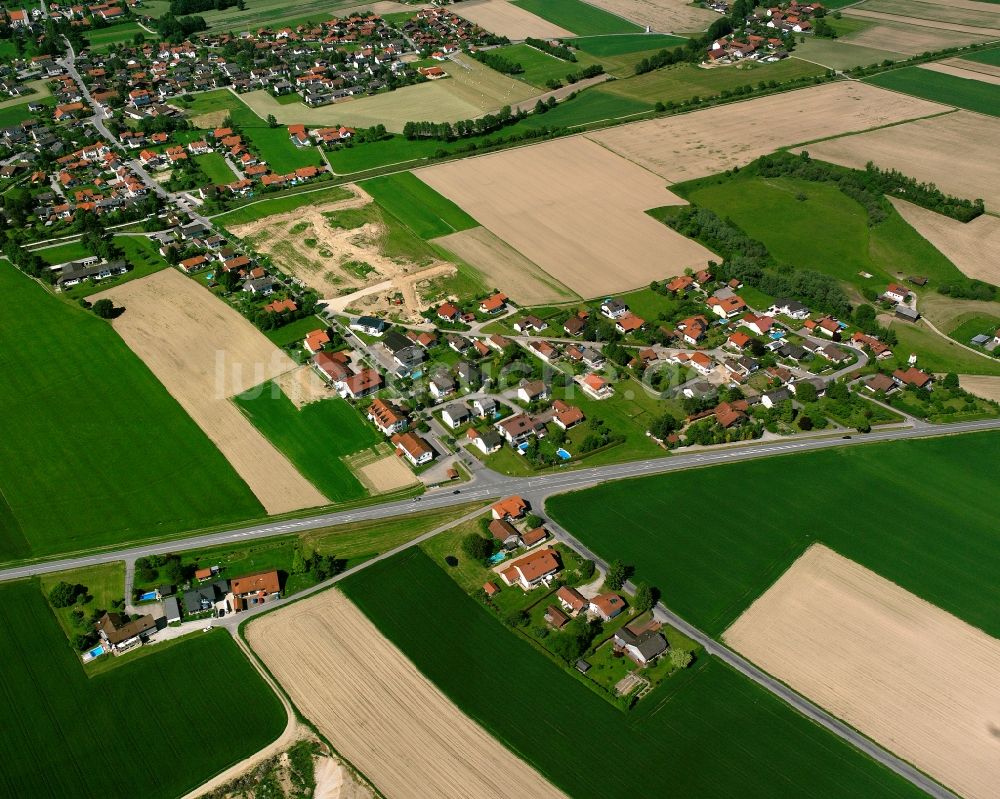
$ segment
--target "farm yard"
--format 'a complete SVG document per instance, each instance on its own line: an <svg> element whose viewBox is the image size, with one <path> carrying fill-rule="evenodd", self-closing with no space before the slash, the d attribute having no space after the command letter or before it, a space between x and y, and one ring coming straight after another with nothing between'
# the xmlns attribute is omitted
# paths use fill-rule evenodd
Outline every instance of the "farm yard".
<svg viewBox="0 0 1000 799"><path fill-rule="evenodd" d="M93 300L106 296L125 310L113 323L114 328L222 452L270 514L327 504L327 499L307 480L251 425L228 399L296 367L294 362L265 338L253 325L198 284L174 270L167 270L94 296Z"/></svg>
<svg viewBox="0 0 1000 799"><path fill-rule="evenodd" d="M246 630L247 640L289 694L295 704L336 748L389 796L418 799L426 796L459 799L472 795L498 799L515 794L556 799L563 796L528 765L508 751L443 695L339 590L329 590L252 622Z"/></svg>
<svg viewBox="0 0 1000 799"><path fill-rule="evenodd" d="M649 284L650 280L691 267L700 269L713 255L707 250L662 227L643 213L647 208L680 203L656 177L583 138L572 138L418 170L417 177L456 203L504 241L579 295L595 296Z"/></svg>
<svg viewBox="0 0 1000 799"><path fill-rule="evenodd" d="M141 536L165 535L187 529L260 516L264 510L216 448L151 373L103 320L53 297L9 265L0 268L0 290L20 313L3 315L0 329L5 345L0 362L0 413L18 423L5 425L5 445L11 453L34 453L31 459L0 458L0 561L40 556L135 540ZM64 359L60 369L52 369L52 340L67 342L87 356ZM184 470L184 480L177 480L177 469ZM112 408L115 424L107 423Z"/></svg>
<svg viewBox="0 0 1000 799"><path fill-rule="evenodd" d="M968 110L1000 117L1000 81L989 82L991 77L972 74L967 78L919 67L906 67L901 69L879 74L865 80L871 84L938 102L943 102Z"/></svg>
<svg viewBox="0 0 1000 799"><path fill-rule="evenodd" d="M672 792L694 796L773 796L776 774L791 793L815 796L917 796L912 789L712 658L699 659L686 671L676 674L626 715L560 665L511 632L445 573L446 564L438 563L419 550L409 550L344 580L343 591L394 645L456 705L565 792L580 799L641 794L649 788L649 771L641 768L594 769L592 749L580 745L581 736L598 735L604 762L655 763L668 776ZM418 783L432 755L407 751L404 757L383 758L374 766L383 771L386 759L403 774L396 778ZM337 657L361 660L360 671L382 658L360 656L356 645L345 643ZM347 746L369 727L342 726L339 731ZM357 763L385 793L397 793L362 763ZM438 722L424 735L434 743L444 734ZM329 612L313 623L328 626ZM388 723L409 726L409 716ZM537 707L547 708L544 718L532 714ZM462 760L476 765L474 752ZM331 692L330 679L318 690ZM496 774L503 770L491 767L485 773ZM441 612L425 613L427 605ZM289 646L299 647L288 634Z"/></svg>
<svg viewBox="0 0 1000 799"><path fill-rule="evenodd" d="M541 38L553 38L571 36L571 32L530 12L507 0L468 0L460 5L456 12L466 19L489 31L513 40L519 40L530 37Z"/></svg>
<svg viewBox="0 0 1000 799"><path fill-rule="evenodd" d="M552 498L546 506L553 517L599 555L617 557L636 567L636 578L660 587L665 605L711 634L720 634L812 544L818 541L994 637L1000 633L994 609L1000 598L1000 589L993 577L998 566L998 535L991 511L978 499L992 491L990 469L1000 446L1000 433L987 433L936 439L878 444L855 448L773 458L763 461L615 483ZM625 508L614 514L614 523L607 523L594 508ZM734 507L747 524L732 524ZM641 505L625 501L636 494L646 498ZM680 494L688 498L681 506L672 499Z"/></svg>
<svg viewBox="0 0 1000 799"><path fill-rule="evenodd" d="M947 111L946 106L885 91L865 84L840 82L760 98L674 117L647 121L588 134L589 138L674 183L718 173L736 166L741 166L780 147L878 127Z"/></svg>
<svg viewBox="0 0 1000 799"><path fill-rule="evenodd" d="M0 783L9 794L61 796L167 799L185 794L219 771L253 753L275 739L285 727L286 717L281 703L227 634L220 631L153 646L147 654L89 679L44 598L36 580L8 583L0 587L0 644L6 654L0 682L8 718L0 728L0 744L6 756L0 762ZM195 732L206 718L237 719L247 727L238 735L219 735L210 747ZM148 756L128 756L140 741L148 741L165 759L153 764ZM115 759L115 779L94 764L106 762L109 750L126 754ZM31 629L32 646L24 647L22 632ZM198 663L198 679L190 678L192 663Z"/></svg>
<svg viewBox="0 0 1000 799"><path fill-rule="evenodd" d="M822 545L814 545L722 635L726 642L763 669L960 794L974 799L992 797L1000 776L1000 764L995 757L994 723L1000 708L1000 690L994 677L1000 665L1000 642ZM937 653L948 651L948 662L943 669Z"/></svg>
<svg viewBox="0 0 1000 799"><path fill-rule="evenodd" d="M1000 211L1000 165L994 157L994 143L1000 136L1000 121L964 111L952 113L854 135L845 136L811 144L804 148L815 158L860 169L870 160L883 169L897 169L919 180L934 183L943 191L962 197L983 198L989 211ZM953 156L959 149L964 156L958 159Z"/></svg>

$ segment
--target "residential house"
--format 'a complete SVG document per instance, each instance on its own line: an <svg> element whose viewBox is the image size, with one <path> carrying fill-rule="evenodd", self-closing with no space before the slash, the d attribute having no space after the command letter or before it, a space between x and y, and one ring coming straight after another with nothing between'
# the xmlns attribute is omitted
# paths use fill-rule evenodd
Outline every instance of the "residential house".
<svg viewBox="0 0 1000 799"><path fill-rule="evenodd" d="M430 379L428 387L430 393L434 398L439 400L455 392L457 387L455 381L449 373L441 370Z"/></svg>
<svg viewBox="0 0 1000 799"><path fill-rule="evenodd" d="M448 334L445 339L448 347L459 354L463 354L471 348L471 342L466 338L462 336L454 334Z"/></svg>
<svg viewBox="0 0 1000 799"><path fill-rule="evenodd" d="M600 400L609 398L614 394L614 390L611 384L603 377L594 373L591 373L578 380L584 392L594 399Z"/></svg>
<svg viewBox="0 0 1000 799"><path fill-rule="evenodd" d="M569 623L569 617L564 614L561 610L554 605L549 605L546 609L543 615L546 622L552 626L557 631Z"/></svg>
<svg viewBox="0 0 1000 799"><path fill-rule="evenodd" d="M817 321L815 325L814 332L818 332L835 340L839 340L841 326L836 320L828 316Z"/></svg>
<svg viewBox="0 0 1000 799"><path fill-rule="evenodd" d="M810 309L800 302L786 298L775 299L774 303L768 310L768 315L775 315L780 314L796 320L803 320L807 319L810 313Z"/></svg>
<svg viewBox="0 0 1000 799"><path fill-rule="evenodd" d="M506 550L513 550L518 546L520 541L520 535L515 527L505 520L501 519L494 519L489 524L487 529L496 541L501 543Z"/></svg>
<svg viewBox="0 0 1000 799"><path fill-rule="evenodd" d="M502 293L498 292L483 300L480 304L479 309L480 313L487 314L496 314L505 310L508 297Z"/></svg>
<svg viewBox="0 0 1000 799"><path fill-rule="evenodd" d="M602 352L585 345L581 351L581 359L586 366L592 369L599 369L606 363L606 359Z"/></svg>
<svg viewBox="0 0 1000 799"><path fill-rule="evenodd" d="M95 626L102 641L116 652L123 652L135 646L140 644L157 630L157 626L152 616L147 614L133 621L118 613L106 613L96 622Z"/></svg>
<svg viewBox="0 0 1000 799"><path fill-rule="evenodd" d="M766 392L761 395L761 404L765 407L769 409L787 400L791 399L791 392L786 388L783 387Z"/></svg>
<svg viewBox="0 0 1000 799"><path fill-rule="evenodd" d="M615 646L622 650L634 661L642 666L648 665L667 651L668 647L667 640L660 631L661 625L653 619L643 625L630 624L624 626L615 633L614 640Z"/></svg>
<svg viewBox="0 0 1000 799"><path fill-rule="evenodd" d="M574 615L589 608L589 601L576 589L572 587L564 586L558 589L556 593L556 597L564 609L571 614Z"/></svg>
<svg viewBox="0 0 1000 799"><path fill-rule="evenodd" d="M712 296L705 302L711 311L721 318L726 319L733 318L746 310L746 304L739 296L734 295L723 297Z"/></svg>
<svg viewBox="0 0 1000 799"><path fill-rule="evenodd" d="M581 335L586 327L586 320L576 315L569 317L562 327L567 336L574 337Z"/></svg>
<svg viewBox="0 0 1000 799"><path fill-rule="evenodd" d="M392 436L391 441L396 447L398 452L405 457L414 466L419 466L429 462L434 458L434 451L427 441L420 436L412 432L403 432Z"/></svg>
<svg viewBox="0 0 1000 799"><path fill-rule="evenodd" d="M810 352L802 346L792 343L784 343L777 351L779 356L799 362L808 356Z"/></svg>
<svg viewBox="0 0 1000 799"><path fill-rule="evenodd" d="M863 381L864 387L872 393L880 393L887 394L896 389L898 385L896 381L888 375L881 373L877 373Z"/></svg>
<svg viewBox="0 0 1000 799"><path fill-rule="evenodd" d="M545 426L527 414L521 413L499 421L494 426L500 435L510 444L514 446L524 440L530 435L539 433L539 424L543 431Z"/></svg>
<svg viewBox="0 0 1000 799"><path fill-rule="evenodd" d="M548 531L542 526L540 526L522 533L520 537L521 545L527 549L531 548L546 540L549 536Z"/></svg>
<svg viewBox="0 0 1000 799"><path fill-rule="evenodd" d="M383 386L383 377L376 369L366 368L356 374L351 375L345 378L337 384L337 388L342 397L354 399L359 399L376 392Z"/></svg>
<svg viewBox="0 0 1000 799"><path fill-rule="evenodd" d="M379 337L383 335L389 327L389 324L385 321L372 316L362 316L350 323L350 330L359 331L371 336Z"/></svg>
<svg viewBox="0 0 1000 799"><path fill-rule="evenodd" d="M477 416L482 419L493 419L497 410L497 401L491 397L483 397L474 399L472 404L473 410Z"/></svg>
<svg viewBox="0 0 1000 799"><path fill-rule="evenodd" d="M347 364L347 355L343 353L319 352L313 355L311 362L313 366L324 380L330 383L337 384L353 374Z"/></svg>
<svg viewBox="0 0 1000 799"><path fill-rule="evenodd" d="M690 275L680 275L669 280L665 285L666 290L674 294L676 294L689 291L695 287L694 280Z"/></svg>
<svg viewBox="0 0 1000 799"><path fill-rule="evenodd" d="M548 325L545 321L534 315L528 315L514 322L513 326L514 330L520 333L539 332L547 329Z"/></svg>
<svg viewBox="0 0 1000 799"><path fill-rule="evenodd" d="M278 572L273 570L254 573L243 577L233 578L230 582L230 591L232 595L232 606L234 612L240 612L280 598L280 584Z"/></svg>
<svg viewBox="0 0 1000 799"><path fill-rule="evenodd" d="M441 413L442 420L446 425L452 429L456 429L471 420L472 417L468 407L463 403L452 403L444 408Z"/></svg>
<svg viewBox="0 0 1000 799"><path fill-rule="evenodd" d="M553 402L552 408L554 412L553 421L557 426L564 430L567 430L584 421L586 418L582 410L577 407L570 405L559 399Z"/></svg>
<svg viewBox="0 0 1000 799"><path fill-rule="evenodd" d="M542 360L546 362L551 362L557 360L560 354L558 349L552 343L544 341L532 341L527 344L530 351Z"/></svg>
<svg viewBox="0 0 1000 799"><path fill-rule="evenodd" d="M503 444L503 438L494 430L487 430L481 433L474 428L469 428L466 435L473 445L485 455L491 454L499 450Z"/></svg>
<svg viewBox="0 0 1000 799"><path fill-rule="evenodd" d="M697 345L705 336L709 329L709 324L707 318L701 315L696 315L683 320L678 324L676 329L681 334L682 340L692 346Z"/></svg>
<svg viewBox="0 0 1000 799"><path fill-rule="evenodd" d="M624 611L627 606L626 602L619 594L612 592L607 592L597 596L590 600L589 610L605 622L609 621L617 616Z"/></svg>
<svg viewBox="0 0 1000 799"><path fill-rule="evenodd" d="M164 616L168 624L172 624L181 620L179 605L177 598L173 596L168 596L163 601L163 606Z"/></svg>
<svg viewBox="0 0 1000 799"><path fill-rule="evenodd" d="M724 345L727 348L739 351L743 350L750 346L752 339L746 334L738 331L729 335Z"/></svg>
<svg viewBox="0 0 1000 799"><path fill-rule="evenodd" d="M768 316L758 316L752 313L748 313L740 319L740 325L745 327L757 335L768 335L775 323L773 318Z"/></svg>
<svg viewBox="0 0 1000 799"><path fill-rule="evenodd" d="M517 392L518 399L524 402L529 403L547 399L549 395L548 388L543 381L539 380L530 381L521 379Z"/></svg>
<svg viewBox="0 0 1000 799"><path fill-rule="evenodd" d="M501 500L492 506L491 511L493 519L518 519L524 516L530 508L528 502L521 497L516 495L512 495Z"/></svg>
<svg viewBox="0 0 1000 799"><path fill-rule="evenodd" d="M821 378L804 378L790 382L786 388L797 396L798 389L802 384L807 383L811 384L815 391L817 397L823 396L826 391L826 382Z"/></svg>
<svg viewBox="0 0 1000 799"><path fill-rule="evenodd" d="M893 353L890 347L874 337L856 331L852 336L849 343L857 348L867 347L877 359L885 359L891 357Z"/></svg>
<svg viewBox="0 0 1000 799"><path fill-rule="evenodd" d="M445 302L436 309L436 316L443 321L450 322L456 322L461 316L461 310L451 302Z"/></svg>
<svg viewBox="0 0 1000 799"><path fill-rule="evenodd" d="M328 331L323 329L317 329L308 333L305 338L303 344L305 350L311 354L315 354L321 351L323 347L330 343L331 339Z"/></svg>
<svg viewBox="0 0 1000 799"><path fill-rule="evenodd" d="M460 382L472 388L478 388L482 383L482 375L479 367L472 363L465 361L460 361L456 366L456 372Z"/></svg>
<svg viewBox="0 0 1000 799"><path fill-rule="evenodd" d="M906 370L898 369L893 372L892 378L898 385L911 386L922 389L930 390L933 383L933 377L919 369L912 366Z"/></svg>
<svg viewBox="0 0 1000 799"><path fill-rule="evenodd" d="M508 586L518 585L525 590L529 590L543 583L548 584L553 576L560 570L561 565L557 552L550 547L546 547L535 551L515 561L499 574Z"/></svg>
<svg viewBox="0 0 1000 799"><path fill-rule="evenodd" d="M849 360L850 355L842 349L832 344L825 344L817 349L817 354L825 359L834 363L841 363Z"/></svg>
<svg viewBox="0 0 1000 799"><path fill-rule="evenodd" d="M626 315L629 311L629 307L624 303L616 298L610 298L602 303L600 307L600 312L606 317L612 320L616 320Z"/></svg>
<svg viewBox="0 0 1000 799"><path fill-rule="evenodd" d="M629 334L641 330L646 324L645 320L631 313L627 313L617 319L615 325L617 331L623 334Z"/></svg>
<svg viewBox="0 0 1000 799"><path fill-rule="evenodd" d="M911 294L910 290L905 286L895 283L889 283L881 297L895 304L905 303Z"/></svg>
<svg viewBox="0 0 1000 799"><path fill-rule="evenodd" d="M190 614L196 614L212 610L220 606L224 606L225 598L229 591L229 587L225 580L218 580L213 583L205 583L184 592L183 601L185 613ZM208 570L210 575L212 570Z"/></svg>
<svg viewBox="0 0 1000 799"><path fill-rule="evenodd" d="M493 334L487 340L487 344L493 349L502 352L513 344L511 340L499 335Z"/></svg>
<svg viewBox="0 0 1000 799"><path fill-rule="evenodd" d="M408 425L409 421L407 413L404 409L390 402L377 397L368 407L366 414L368 419L386 436L391 436L396 433L402 432Z"/></svg>

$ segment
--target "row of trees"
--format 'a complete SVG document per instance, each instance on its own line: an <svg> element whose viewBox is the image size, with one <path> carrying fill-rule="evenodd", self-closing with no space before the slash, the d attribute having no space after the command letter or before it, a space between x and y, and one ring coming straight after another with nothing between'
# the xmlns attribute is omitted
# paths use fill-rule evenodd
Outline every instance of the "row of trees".
<svg viewBox="0 0 1000 799"><path fill-rule="evenodd" d="M439 123L427 121L412 121L405 123L403 130L404 137L409 140L420 139L432 139L448 141L487 134L516 123L526 118L527 112L522 110L514 113L509 106L504 106L495 114L488 114L476 119Z"/></svg>
<svg viewBox="0 0 1000 799"><path fill-rule="evenodd" d="M553 44L547 41L528 36L524 41L528 45L559 59L571 62L576 62L577 58L574 52L568 47L562 44Z"/></svg>
<svg viewBox="0 0 1000 799"><path fill-rule="evenodd" d="M200 12L216 10L224 10L231 7L236 6L242 11L245 7L244 0L170 0L169 9L170 13L176 15L185 15L194 14Z"/></svg>
<svg viewBox="0 0 1000 799"><path fill-rule="evenodd" d="M475 59L498 72L510 75L515 75L524 73L524 68L519 62L513 61L500 53L493 51L478 50L471 54Z"/></svg>
<svg viewBox="0 0 1000 799"><path fill-rule="evenodd" d="M174 44L179 44L189 37L192 33L207 30L208 26L204 18L200 16L189 16L175 17L174 14L168 12L157 19L155 25L158 34L167 41Z"/></svg>

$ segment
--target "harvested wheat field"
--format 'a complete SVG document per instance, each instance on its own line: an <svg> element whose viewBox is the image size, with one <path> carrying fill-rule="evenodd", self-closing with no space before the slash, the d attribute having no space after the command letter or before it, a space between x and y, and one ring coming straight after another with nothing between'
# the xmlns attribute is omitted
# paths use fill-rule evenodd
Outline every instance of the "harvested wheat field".
<svg viewBox="0 0 1000 799"><path fill-rule="evenodd" d="M344 457L343 460L371 495L387 493L418 484L420 482L413 472L396 453L395 449L387 443L380 443L375 447Z"/></svg>
<svg viewBox="0 0 1000 799"><path fill-rule="evenodd" d="M714 12L707 9L698 7L682 0L590 0L590 4L611 12L643 26L649 26L652 31L665 33L703 31L720 17Z"/></svg>
<svg viewBox="0 0 1000 799"><path fill-rule="evenodd" d="M494 70L461 52L440 66L450 75L449 79L437 82L460 100L474 105L483 112L496 110L506 105L514 106L538 95L540 90L522 81L512 78Z"/></svg>
<svg viewBox="0 0 1000 799"><path fill-rule="evenodd" d="M915 766L970 799L994 797L1000 781L1000 738L996 735L1000 718L1000 642L822 545L813 546L723 634L726 642L758 665Z"/></svg>
<svg viewBox="0 0 1000 799"><path fill-rule="evenodd" d="M911 55L986 41L991 37L981 35L982 29L975 29L981 33L962 32L888 21L880 21L864 29L844 36L838 41Z"/></svg>
<svg viewBox="0 0 1000 799"><path fill-rule="evenodd" d="M577 294L592 297L647 285L650 281L680 273L687 268L702 268L715 255L646 215L644 210L684 202L666 189L656 176L580 136L421 169L416 174L426 183L462 207L497 236Z"/></svg>
<svg viewBox="0 0 1000 799"><path fill-rule="evenodd" d="M329 590L252 621L246 629L247 640L302 713L314 723L335 749L367 776L382 793L395 799L448 799L555 798L565 796L466 716L406 659L353 604L337 590Z"/></svg>
<svg viewBox="0 0 1000 799"><path fill-rule="evenodd" d="M458 6L455 13L487 30L515 41L531 37L544 38L572 37L573 33L533 14L505 0L467 0Z"/></svg>
<svg viewBox="0 0 1000 799"><path fill-rule="evenodd" d="M852 10L874 11L904 16L918 23L928 20L977 26L1000 27L1000 11L995 4L973 0L866 0Z"/></svg>
<svg viewBox="0 0 1000 799"><path fill-rule="evenodd" d="M975 35L984 39L992 37L1000 36L1000 28L918 18L896 14L865 10L859 7L855 7L845 10L845 14L853 18L870 19L885 22L897 23L925 29Z"/></svg>
<svg viewBox="0 0 1000 799"><path fill-rule="evenodd" d="M985 399L1000 402L1000 377L996 376L972 375L959 375L959 384L962 389L970 393Z"/></svg>
<svg viewBox="0 0 1000 799"><path fill-rule="evenodd" d="M967 72L977 73L996 77L1000 77L1000 66L996 66L959 58L947 59L937 63L955 67Z"/></svg>
<svg viewBox="0 0 1000 799"><path fill-rule="evenodd" d="M953 59L948 63L937 62L920 65L920 68L969 80L974 80L995 85L1000 85L1000 74L991 74L964 68L965 63L973 64L976 62L965 62L958 59Z"/></svg>
<svg viewBox="0 0 1000 799"><path fill-rule="evenodd" d="M519 305L528 306L578 299L579 295L571 291L484 227L480 226L436 239L433 242L476 268L484 277L486 283L503 291Z"/></svg>
<svg viewBox="0 0 1000 799"><path fill-rule="evenodd" d="M94 295L91 300L107 297L126 310L112 323L114 328L215 444L249 486L270 515L328 504L328 500L289 463L247 420L229 398L297 367L295 363L238 313L194 281L172 269L167 269Z"/></svg>
<svg viewBox="0 0 1000 799"><path fill-rule="evenodd" d="M904 219L968 277L1000 286L1000 218L989 215L981 215L967 224L901 200L889 198Z"/></svg>
<svg viewBox="0 0 1000 799"><path fill-rule="evenodd" d="M894 168L921 181L932 182L947 193L972 199L982 198L989 210L1000 210L1000 160L996 156L996 144L1000 139L1000 119L965 111L953 113L852 136L847 136L810 145L806 148L813 157L843 165L863 169L869 160L883 168Z"/></svg>
<svg viewBox="0 0 1000 799"><path fill-rule="evenodd" d="M858 131L946 111L946 106L855 82L838 82L704 110L675 117L639 122L588 134L590 138L672 182L678 182L718 173L747 163L780 147L850 132Z"/></svg>

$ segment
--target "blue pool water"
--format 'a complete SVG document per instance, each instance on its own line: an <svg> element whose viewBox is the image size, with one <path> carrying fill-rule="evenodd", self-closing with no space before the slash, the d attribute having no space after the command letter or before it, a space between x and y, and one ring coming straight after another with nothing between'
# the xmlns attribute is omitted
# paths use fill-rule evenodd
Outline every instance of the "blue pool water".
<svg viewBox="0 0 1000 799"><path fill-rule="evenodd" d="M500 551L491 556L488 561L489 565L493 566L503 561L506 557L506 552Z"/></svg>
<svg viewBox="0 0 1000 799"><path fill-rule="evenodd" d="M156 591L147 591L140 595L138 601L150 601L156 599Z"/></svg>
<svg viewBox="0 0 1000 799"><path fill-rule="evenodd" d="M571 454L563 448L556 449L556 455L561 459L565 461L571 459Z"/></svg>
<svg viewBox="0 0 1000 799"><path fill-rule="evenodd" d="M91 658L95 658L99 656L104 654L105 650L104 650L103 646L98 646L91 650L87 653Z"/></svg>
<svg viewBox="0 0 1000 799"><path fill-rule="evenodd" d="M214 272L208 272L210 273L206 273L206 279L211 281L214 277Z"/></svg>
<svg viewBox="0 0 1000 799"><path fill-rule="evenodd" d="M417 379L421 377L422 375L422 371L415 371L417 372L412 372L410 376L413 379Z"/></svg>
<svg viewBox="0 0 1000 799"><path fill-rule="evenodd" d="M528 442L522 442L522 443L518 445L518 450L523 453L527 451L529 447L530 446Z"/></svg>
<svg viewBox="0 0 1000 799"><path fill-rule="evenodd" d="M775 331L770 334L770 338L773 340L778 340L784 337L784 331Z"/></svg>

